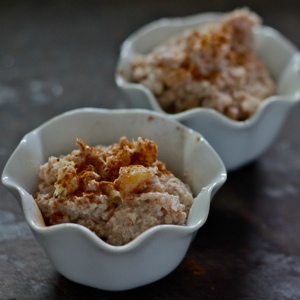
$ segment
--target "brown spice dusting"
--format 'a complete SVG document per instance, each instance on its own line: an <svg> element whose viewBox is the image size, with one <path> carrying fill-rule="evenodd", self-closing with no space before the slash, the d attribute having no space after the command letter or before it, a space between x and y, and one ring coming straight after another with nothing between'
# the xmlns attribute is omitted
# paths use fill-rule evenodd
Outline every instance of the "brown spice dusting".
<svg viewBox="0 0 300 300"><path fill-rule="evenodd" d="M149 88L157 98L162 108L169 113L176 113L196 107L205 107L214 109L234 120L244 120L250 117L264 99L275 93L275 84L264 64L257 58L253 49L254 39L252 28L261 23L261 19L255 14L246 9L238 9L225 15L220 21L208 24L198 28L194 28L181 33L155 48L150 54L134 56L131 62L132 68L132 80Z"/></svg>
<svg viewBox="0 0 300 300"><path fill-rule="evenodd" d="M41 180L38 191L34 197L43 215L46 225L51 225L70 222L84 225L93 231L105 241L113 245L124 245L149 228L159 224L173 224L184 225L193 200L190 188L177 178L167 169L165 164L157 159L158 147L154 142L141 137L131 142L122 136L118 143L107 146L100 146L90 147L81 140L77 140L78 149L64 156L58 157L50 157L47 162L40 167L39 176Z"/></svg>
<svg viewBox="0 0 300 300"><path fill-rule="evenodd" d="M154 116L148 116L148 121L153 122L151 121L155 120Z"/></svg>

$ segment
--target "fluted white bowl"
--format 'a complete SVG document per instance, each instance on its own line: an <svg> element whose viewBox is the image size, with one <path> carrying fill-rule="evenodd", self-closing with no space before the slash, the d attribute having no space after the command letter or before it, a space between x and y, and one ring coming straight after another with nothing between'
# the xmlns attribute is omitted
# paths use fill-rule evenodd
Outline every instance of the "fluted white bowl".
<svg viewBox="0 0 300 300"><path fill-rule="evenodd" d="M218 155L200 134L165 116L158 113L139 109L127 110L110 110L91 108L84 108L67 112L52 119L26 135L24 137L9 159L3 171L2 182L14 195L22 208L26 219L33 233L57 271L69 279L82 284L101 289L118 291L133 288L158 280L172 271L181 262L193 238L199 229L205 222L208 216L211 199L226 179L226 170ZM103 241L87 228L77 224L60 224L46 227L43 218L32 196L38 190L38 167L46 161L50 155L56 156L68 153L74 149L77 138L82 138L87 144L92 145L100 144L107 145L118 142L120 136L125 136L129 139L135 139L141 136L155 141L158 145L158 158L165 163L174 174L183 180L186 175L195 197L186 225L182 226L174 225L162 225L156 226L146 231L129 243L123 246L112 246Z"/></svg>
<svg viewBox="0 0 300 300"><path fill-rule="evenodd" d="M186 29L217 20L222 17L223 13L205 13L181 18L161 19L146 25L129 36L122 44L115 75L116 85L127 95L131 107L150 109L160 112L171 118L181 122L193 129L200 132L214 148L220 156L224 163L227 171L236 169L256 159L267 150L279 133L290 111L300 100L300 56L296 47L275 29L265 26L259 26L254 29L255 43L255 50L257 54L264 62L277 83L277 90L275 95L265 99L256 112L248 119L244 121L233 121L215 110L207 108L194 108L180 113L168 114L161 108L156 98L150 90L141 84L131 82L131 69L130 60L137 54L145 54L172 36Z"/></svg>

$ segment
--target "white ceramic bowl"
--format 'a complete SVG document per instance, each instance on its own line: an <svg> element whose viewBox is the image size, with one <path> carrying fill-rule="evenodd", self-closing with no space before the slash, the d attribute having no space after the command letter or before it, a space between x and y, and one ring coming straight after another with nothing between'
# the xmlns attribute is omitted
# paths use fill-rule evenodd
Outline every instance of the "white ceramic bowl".
<svg viewBox="0 0 300 300"><path fill-rule="evenodd" d="M137 287L158 280L172 271L182 260L194 236L207 219L211 200L216 191L220 188L226 179L226 171L222 162L217 154L200 134L187 128L181 124L155 112L140 110L109 110L88 108L67 112L52 119L24 137L6 164L2 176L2 182L12 193L16 197L24 212L25 217L33 233L55 267L60 273L71 280L86 285L107 290L124 290ZM122 135L130 139L142 136L155 141L158 145L158 156L176 176L183 179L183 173L187 174L195 197L186 226L168 225L162 225L151 228L126 245L122 246L113 246L104 242L88 229L80 225L74 224L63 224L51 226L45 226L42 216L31 194L36 192L38 185L38 166L45 162L49 156L65 154L76 148L75 142L77 138L83 138L85 142L91 145L100 144L108 145L117 142Z"/></svg>
<svg viewBox="0 0 300 300"><path fill-rule="evenodd" d="M284 37L278 32L270 27L260 26L254 29L255 41L255 50L258 56L264 61L277 83L277 94L265 100L253 116L244 122L234 121L211 109L205 108L196 108L175 114L168 114L163 111L151 91L142 85L130 82L131 74L130 60L134 55L147 53L170 37L186 29L219 19L224 14L216 13L206 13L183 18L163 19L150 23L128 37L123 43L121 49L115 77L117 86L129 97L131 107L136 107L150 109L166 114L171 118L179 121L201 133L220 155L228 171L238 168L258 158L274 141L290 111L300 100L300 56L296 48Z"/></svg>

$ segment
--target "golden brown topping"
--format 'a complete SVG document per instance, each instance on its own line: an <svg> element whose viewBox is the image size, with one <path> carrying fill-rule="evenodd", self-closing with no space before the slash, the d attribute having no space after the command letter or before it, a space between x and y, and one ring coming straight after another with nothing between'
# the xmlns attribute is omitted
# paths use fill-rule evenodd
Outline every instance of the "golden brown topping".
<svg viewBox="0 0 300 300"><path fill-rule="evenodd" d="M76 162L68 160L67 158L61 159L58 162L57 180L54 184L56 196L61 195L65 196L74 194L78 195L89 192L93 192L104 189L106 192L110 185L99 184L102 182L111 182L111 185L116 180L117 184L123 189L129 192L135 190L133 185L139 185L144 179L146 172L146 167L153 165L157 160L157 145L152 141L141 137L134 141L130 142L123 136L118 143L107 147L100 146L96 147L91 147L87 145L80 139L77 140L80 152L76 152L78 160Z"/></svg>
<svg viewBox="0 0 300 300"><path fill-rule="evenodd" d="M142 84L151 90L158 100L162 108L169 113L176 113L196 107L206 107L215 109L230 118L236 120L244 120L251 116L263 100L275 92L275 85L269 73L263 63L257 58L253 48L254 42L253 27L261 23L260 17L246 9L238 9L224 16L218 21L206 24L200 27L190 29L172 37L163 44L158 46L146 55L139 55L132 59L132 80Z"/></svg>
<svg viewBox="0 0 300 300"><path fill-rule="evenodd" d="M116 189L120 192L123 199L132 198L135 194L143 192L142 191L153 178L153 174L152 170L148 168L141 165L133 165L125 167L121 167L119 173L119 177L114 181Z"/></svg>
<svg viewBox="0 0 300 300"><path fill-rule="evenodd" d="M41 182L39 186L39 191L35 196L35 200L41 210L47 225L70 222L86 226L107 242L116 245L121 245L130 241L143 231L158 224L170 223L182 225L186 222L187 213L191 205L193 198L189 188L171 173L161 161L157 160L157 144L145 138L139 138L135 141L130 142L127 138L123 137L118 142L109 146L101 146L91 147L86 144L80 138L77 142L79 149L59 158L50 157L47 163L40 167L40 174Z"/></svg>

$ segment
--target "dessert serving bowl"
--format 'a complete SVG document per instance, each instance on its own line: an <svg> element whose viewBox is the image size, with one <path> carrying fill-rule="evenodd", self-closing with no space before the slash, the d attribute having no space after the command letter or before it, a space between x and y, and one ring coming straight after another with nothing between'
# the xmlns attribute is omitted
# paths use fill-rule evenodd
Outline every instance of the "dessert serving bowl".
<svg viewBox="0 0 300 300"><path fill-rule="evenodd" d="M200 134L169 118L156 112L139 109L131 109L109 110L93 108L83 108L64 113L50 120L33 131L26 134L7 162L2 175L2 182L15 196L23 210L25 218L33 233L57 271L69 279L78 283L101 289L114 291L130 289L150 283L167 275L179 264L185 255L191 242L199 229L205 222L208 216L211 199L226 179L226 170L218 155ZM182 180L189 184L193 193L194 201L188 216L187 225L158 225L147 230L130 242L122 246L113 246L103 241L94 233L82 225L68 223L50 226L46 226L41 213L33 197L39 187L38 169L40 165L47 161L48 157L63 155L73 150L76 146L76 139L81 138L90 145L108 145L116 142L123 136L132 139L143 137L153 140L158 146L158 159L166 163L167 168Z"/></svg>
<svg viewBox="0 0 300 300"><path fill-rule="evenodd" d="M280 131L290 111L300 100L300 56L296 47L277 31L267 26L259 25L254 28L254 50L258 57L263 61L276 83L276 94L265 99L251 117L243 121L232 120L213 109L197 107L173 114L167 113L162 109L153 93L143 85L132 81L131 72L131 59L139 54L146 54L165 41L184 30L219 20L225 14L219 13L204 13L197 15L180 18L158 20L146 25L128 37L122 44L115 77L117 86L127 95L131 107L135 107L154 110L164 114L170 118L181 122L202 134L218 153L223 161L228 172L234 170L258 158L272 143Z"/></svg>

